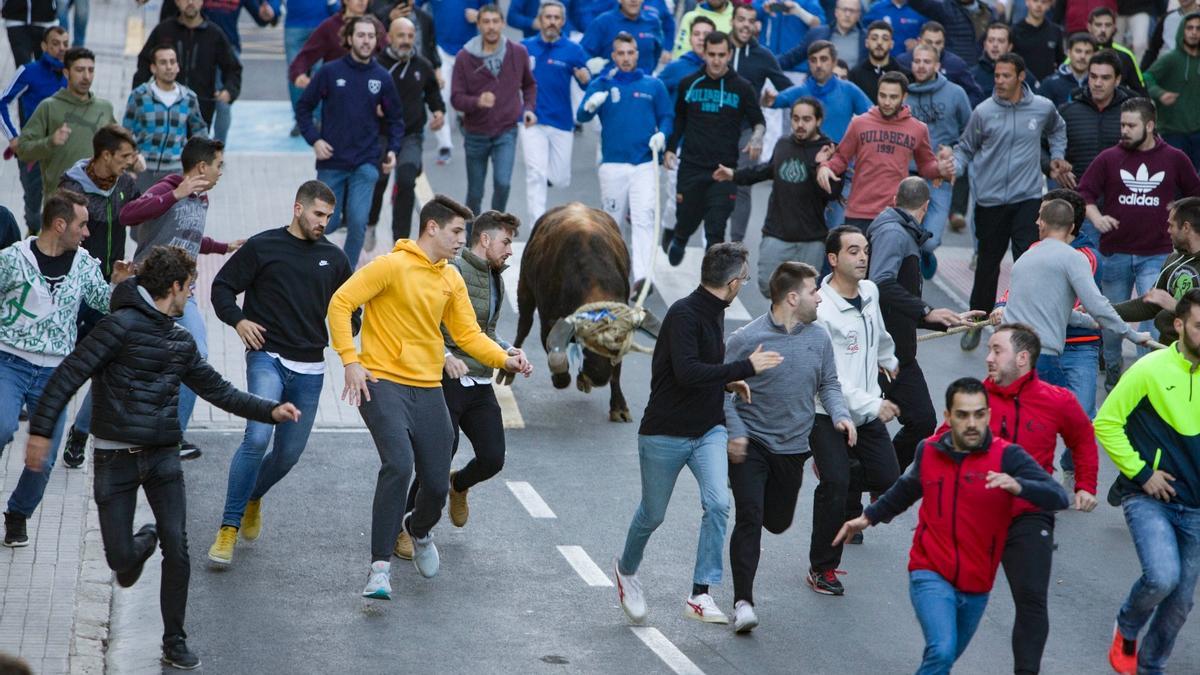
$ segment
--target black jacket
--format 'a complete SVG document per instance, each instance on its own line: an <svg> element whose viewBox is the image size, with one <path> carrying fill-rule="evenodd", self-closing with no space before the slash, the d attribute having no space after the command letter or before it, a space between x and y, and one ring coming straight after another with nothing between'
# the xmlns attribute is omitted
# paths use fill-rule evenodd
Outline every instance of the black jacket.
<svg viewBox="0 0 1200 675"><path fill-rule="evenodd" d="M994 91L994 74L995 62L984 54L980 56L975 67L971 70L971 74L978 85L981 91L985 92L987 97L990 97ZM1037 91L1040 87L1040 83L1038 79L1031 71L1027 70L1025 83L1029 85L1032 90Z"/></svg>
<svg viewBox="0 0 1200 675"><path fill-rule="evenodd" d="M101 320L66 359L58 366L44 388L37 407L30 418L30 434L52 437L55 422L72 396L90 377L92 381L92 433L99 438L145 446L171 446L183 439L178 419L179 386L184 383L201 397L226 411L258 422L273 423L271 412L279 403L242 392L225 380L200 356L191 334L144 299L134 277L119 284L112 293L110 314Z"/></svg>
<svg viewBox="0 0 1200 675"><path fill-rule="evenodd" d="M432 112L445 112L446 107L438 85L434 68L426 58L415 54L405 63L398 63L390 47L378 55L377 62L389 72L400 98L405 135L422 134L426 123L426 107ZM385 119L381 123L381 135L387 135L387 123Z"/></svg>
<svg viewBox="0 0 1200 675"><path fill-rule="evenodd" d="M862 90L873 104L877 102L878 86L880 77L886 72L900 72L905 74L911 82L914 78L889 54L887 63L881 68L875 67L871 62L869 57L864 57L848 74L848 79Z"/></svg>
<svg viewBox="0 0 1200 675"><path fill-rule="evenodd" d="M407 17L414 23L416 38L414 47L417 53L430 62L435 69L439 69L442 63L435 39L435 26L433 16L424 9L419 7L413 7L413 11ZM390 29L392 21L389 15L392 9L398 4L398 0L372 0L368 8L368 12L376 17L386 29ZM387 38L386 34L380 37L386 44Z"/></svg>
<svg viewBox="0 0 1200 675"><path fill-rule="evenodd" d="M175 18L160 22L151 32L138 56L137 69L132 81L133 89L151 79L150 67L152 51L157 45L168 44L174 46L180 69L177 80L194 91L199 101L202 115L206 123L211 124L215 108L216 76L219 67L223 80L223 88L228 91L233 100L239 98L243 68L229 40L219 27L207 20L194 29L186 27Z"/></svg>
<svg viewBox="0 0 1200 675"><path fill-rule="evenodd" d="M761 91L765 82L769 79L777 91L781 92L792 86L792 82L783 72L774 54L753 39L748 44L735 49L730 61L730 67L736 71L740 76L748 81L756 92Z"/></svg>
<svg viewBox="0 0 1200 675"><path fill-rule="evenodd" d="M1025 60L1027 70L1039 80L1050 76L1055 73L1065 54L1064 37L1064 29L1047 18L1041 25L1036 27L1023 20L1013 24L1011 35L1013 50Z"/></svg>
<svg viewBox="0 0 1200 675"><path fill-rule="evenodd" d="M131 174L123 173L117 179L112 189L106 192L97 187L83 169L90 160L82 160L60 177L59 187L83 194L87 201L89 235L82 244L83 248L100 262L104 278L110 281L114 262L123 258L126 247L126 227L120 223L119 212L127 204L142 196Z"/></svg>
<svg viewBox="0 0 1200 675"><path fill-rule="evenodd" d="M789 134L778 140L770 162L734 171L734 182L740 185L749 185L771 179L773 183L763 227L763 234L788 242L823 241L828 233L824 211L828 202L841 196L843 181L832 181L833 193L827 193L816 183L816 157L821 148L835 143L822 133L815 139L804 142L797 141Z"/></svg>
<svg viewBox="0 0 1200 675"><path fill-rule="evenodd" d="M922 299L923 278L920 269L920 247L931 235L909 213L890 206L877 216L868 228L867 235L871 251L868 278L878 286L884 323L895 344L895 352L901 366L915 361L917 352L916 331L918 327L945 330L944 326L928 324L922 319L931 309Z"/></svg>
<svg viewBox="0 0 1200 675"><path fill-rule="evenodd" d="M712 172L718 165L735 166L739 155L739 137L743 127L766 124L758 100L758 91L730 67L722 77L716 80L712 79L704 68L684 78L680 83L675 104L675 116L672 132L667 142L667 151L678 153L682 142L681 166Z"/></svg>
<svg viewBox="0 0 1200 675"><path fill-rule="evenodd" d="M1075 177L1081 177L1098 154L1119 142L1121 134L1120 127L1120 107L1123 102L1137 96L1133 91L1122 86L1115 90L1113 99L1103 111L1099 110L1091 97L1089 88L1084 86L1072 93L1070 101L1059 107L1060 114L1066 123L1067 139L1065 158L1072 166Z"/></svg>
<svg viewBox="0 0 1200 675"><path fill-rule="evenodd" d="M59 1L63 2L67 0L4 0L0 14L5 21L17 21L27 24L43 24L52 22L57 20ZM15 64L19 66L24 64Z"/></svg>
<svg viewBox="0 0 1200 675"><path fill-rule="evenodd" d="M22 239L20 228L12 212L6 207L0 205L0 250L4 249Z"/></svg>

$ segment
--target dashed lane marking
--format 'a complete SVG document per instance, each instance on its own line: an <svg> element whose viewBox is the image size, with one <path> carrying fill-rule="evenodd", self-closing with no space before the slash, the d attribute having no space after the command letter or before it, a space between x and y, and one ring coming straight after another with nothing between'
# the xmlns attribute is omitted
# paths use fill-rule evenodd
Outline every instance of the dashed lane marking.
<svg viewBox="0 0 1200 675"><path fill-rule="evenodd" d="M124 56L134 56L139 54L145 42L145 26L143 18L137 15L132 15L126 18L126 38L124 48Z"/></svg>
<svg viewBox="0 0 1200 675"><path fill-rule="evenodd" d="M548 505L534 489L530 483L523 481L506 481L507 486L532 518L552 519L557 517Z"/></svg>
<svg viewBox="0 0 1200 675"><path fill-rule="evenodd" d="M498 384L493 385L494 392L501 409L503 425L503 429L522 429L526 426L517 403L515 396L511 387Z"/></svg>
<svg viewBox="0 0 1200 675"><path fill-rule="evenodd" d="M612 583L581 546L569 545L558 545L557 549L584 582L593 587L612 587Z"/></svg>
<svg viewBox="0 0 1200 675"><path fill-rule="evenodd" d="M648 647L677 675L704 675L703 671L697 666L658 630L652 627L630 627L634 634Z"/></svg>

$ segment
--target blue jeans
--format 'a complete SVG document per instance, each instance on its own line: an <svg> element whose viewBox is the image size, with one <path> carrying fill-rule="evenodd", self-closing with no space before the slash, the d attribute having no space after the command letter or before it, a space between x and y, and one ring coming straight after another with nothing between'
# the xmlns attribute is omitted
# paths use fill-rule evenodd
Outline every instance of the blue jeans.
<svg viewBox="0 0 1200 675"><path fill-rule="evenodd" d="M188 299L183 315L176 319L176 323L188 331L192 336L196 344L201 357L207 360L208 352L206 326L201 313L194 297ZM181 432L186 433L197 399L197 395L185 385L181 384L179 392L178 418Z"/></svg>
<svg viewBox="0 0 1200 675"><path fill-rule="evenodd" d="M0 449L10 444L18 428L20 412L23 404L32 413L37 407L43 388L54 371L54 367L39 367L17 356L0 351ZM19 480L8 501L7 511L30 518L40 503L54 465L67 415L63 412L56 421L48 455L43 471L35 472L23 467ZM24 453L24 448L15 448L11 451Z"/></svg>
<svg viewBox="0 0 1200 675"><path fill-rule="evenodd" d="M937 249L940 244L950 213L953 194L953 185L948 181L943 181L940 187L934 187L933 181L928 181L930 192L930 202L928 210L922 222L922 227L932 235L921 247L924 252L931 253Z"/></svg>
<svg viewBox="0 0 1200 675"><path fill-rule="evenodd" d="M68 30L71 35L71 46L76 47L84 46L86 38L90 6L90 0L60 0L58 12L58 21L60 26ZM71 7L74 7L74 23L73 30L70 24L69 16Z"/></svg>
<svg viewBox="0 0 1200 675"><path fill-rule="evenodd" d="M1065 386L1073 393L1082 408L1089 418L1094 418L1096 412L1097 386L1100 346L1099 342L1094 341L1087 343L1067 343L1062 354L1059 358L1059 365L1066 380ZM1069 449L1064 449L1061 458L1060 465L1063 471L1074 471L1074 466Z"/></svg>
<svg viewBox="0 0 1200 675"><path fill-rule="evenodd" d="M261 351L246 352L248 392L273 400L292 402L302 413L299 422L287 422L277 425L248 421L242 443L235 453L230 467L226 499L222 524L239 527L248 500L259 500L296 465L304 450L314 422L323 384L323 375L300 374L286 368L276 359ZM274 447L267 452L274 433Z"/></svg>
<svg viewBox="0 0 1200 675"><path fill-rule="evenodd" d="M1117 617L1117 626L1123 637L1135 639L1144 625L1149 625L1138 651L1138 674L1163 673L1176 639L1194 603L1195 590L1200 572L1200 509L1157 500L1147 495L1131 495L1121 502L1142 569L1142 575L1133 586Z"/></svg>
<svg viewBox="0 0 1200 675"><path fill-rule="evenodd" d="M1188 134L1181 134L1177 133L1169 134L1163 134L1164 140L1170 145L1184 152L1188 157L1197 171L1200 171L1200 131L1196 131Z"/></svg>
<svg viewBox="0 0 1200 675"><path fill-rule="evenodd" d="M286 63L289 67L309 37L315 30L316 26L306 27L296 27L284 26L284 46ZM288 85L290 100L294 111L303 90L297 87L289 80Z"/></svg>
<svg viewBox="0 0 1200 675"><path fill-rule="evenodd" d="M954 663L967 647L980 622L989 598L989 593L972 594L960 592L936 572L925 570L910 571L910 598L925 638L925 647L922 662L916 673L920 675L930 675L950 673Z"/></svg>
<svg viewBox="0 0 1200 675"><path fill-rule="evenodd" d="M1135 287L1138 295L1143 295L1153 288L1166 258L1166 254L1143 256L1119 253L1102 256L1102 293L1114 304L1129 300ZM1122 338L1106 329L1103 333L1103 351L1106 367L1110 371L1123 369ZM1157 334L1152 321L1144 321L1139 326L1139 330L1150 332L1157 339ZM1144 355L1148 349L1138 346L1138 356Z"/></svg>
<svg viewBox="0 0 1200 675"><path fill-rule="evenodd" d="M222 142L226 142L230 128L232 124L232 103L227 103L216 100L212 124L213 128L213 138ZM215 83L215 91L221 91L224 87L222 72L218 69L216 74ZM235 50L235 56L239 56L237 52Z"/></svg>
<svg viewBox="0 0 1200 675"><path fill-rule="evenodd" d="M493 172L493 189L491 208L501 212L505 211L510 189L516 151L517 127L513 127L493 137L463 131L468 185L466 204L475 214L480 213L483 197L489 158L491 159Z"/></svg>
<svg viewBox="0 0 1200 675"><path fill-rule="evenodd" d="M647 435L639 435L638 443L642 488L642 497L629 528L624 549L619 565L622 573L634 574L640 566L647 543L651 535L662 523L679 474L685 465L691 470L699 485L703 513L693 579L694 584L720 584L723 568L723 553L729 505L727 444L727 429L722 425L717 425L699 438Z"/></svg>
<svg viewBox="0 0 1200 675"><path fill-rule="evenodd" d="M826 224L828 229L833 229L843 224L845 217L845 205L839 200L833 200L828 203L825 210ZM843 189L841 196L842 200L848 200L852 186L853 174L852 170L847 170L842 177L844 182Z"/></svg>
<svg viewBox="0 0 1200 675"><path fill-rule="evenodd" d="M1037 373L1039 378L1048 383L1056 386L1063 387L1067 387L1067 379L1061 364L1061 357L1045 353L1042 353L1038 358L1036 364Z"/></svg>
<svg viewBox="0 0 1200 675"><path fill-rule="evenodd" d="M343 225L347 226L347 235L344 245L344 251L348 258L352 270L356 267L362 248L375 184L379 176L379 168L373 164L363 164L353 170L319 169L317 173L317 179L325 183L333 192L337 200L326 234L330 234Z"/></svg>

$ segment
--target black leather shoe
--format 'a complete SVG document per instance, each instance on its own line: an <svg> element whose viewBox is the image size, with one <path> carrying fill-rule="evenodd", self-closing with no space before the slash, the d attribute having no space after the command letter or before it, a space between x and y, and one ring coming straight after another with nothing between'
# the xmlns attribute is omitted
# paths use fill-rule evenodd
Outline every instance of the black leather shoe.
<svg viewBox="0 0 1200 675"><path fill-rule="evenodd" d="M155 524L147 524L142 526L134 536L135 545L140 543L143 547L137 564L132 568L123 572L116 572L116 578L119 585L126 588L133 586L140 577L146 561L152 556L158 542Z"/></svg>
<svg viewBox="0 0 1200 675"><path fill-rule="evenodd" d="M164 643L163 650L162 662L167 665L182 670L193 670L197 668L201 665L200 659L192 652L188 648L184 640L179 639L168 643Z"/></svg>

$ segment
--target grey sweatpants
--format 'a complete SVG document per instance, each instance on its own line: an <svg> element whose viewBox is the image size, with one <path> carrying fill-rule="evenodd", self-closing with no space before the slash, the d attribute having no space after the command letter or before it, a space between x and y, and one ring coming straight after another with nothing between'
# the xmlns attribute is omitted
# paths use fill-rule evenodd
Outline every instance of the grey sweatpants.
<svg viewBox="0 0 1200 675"><path fill-rule="evenodd" d="M814 266L817 270L821 270L824 262L825 246L824 241L798 242L788 242L763 234L759 251L757 280L759 289L764 297L770 298L769 281L772 274L781 263L789 261L804 262Z"/></svg>
<svg viewBox="0 0 1200 675"><path fill-rule="evenodd" d="M400 530L414 465L420 483L410 521L410 533L419 539L427 536L440 518L447 496L454 433L441 387L421 388L380 380L367 383L371 399L362 403L359 409L376 445L381 461L373 503L371 543L372 561L390 561L395 540Z"/></svg>

